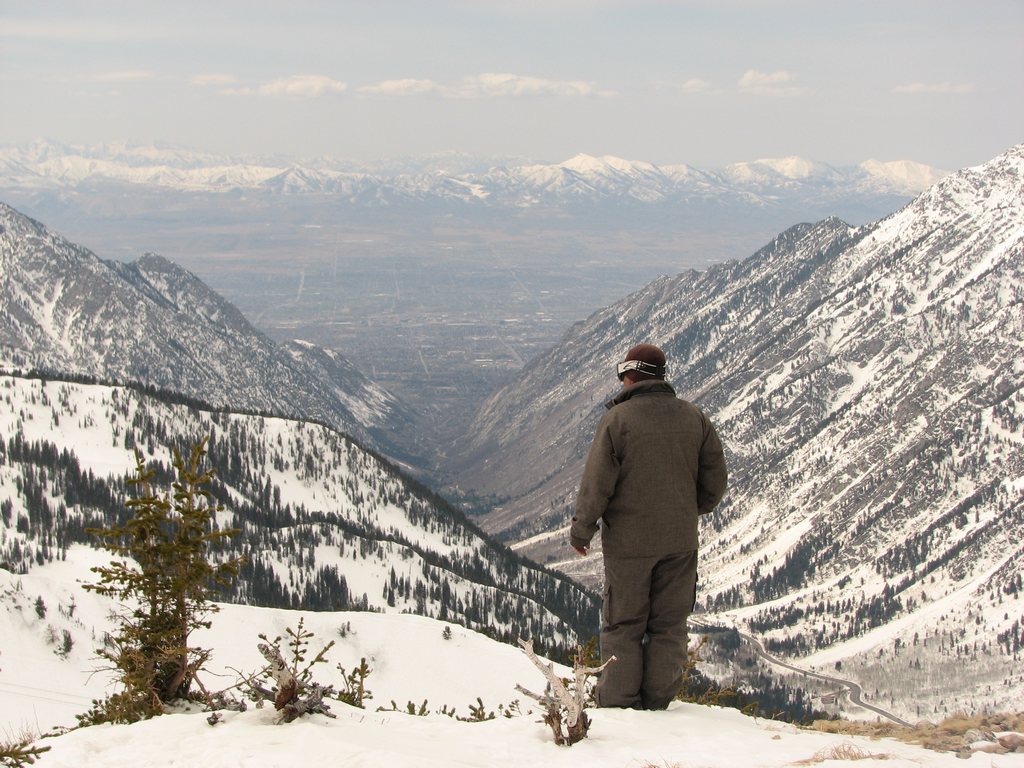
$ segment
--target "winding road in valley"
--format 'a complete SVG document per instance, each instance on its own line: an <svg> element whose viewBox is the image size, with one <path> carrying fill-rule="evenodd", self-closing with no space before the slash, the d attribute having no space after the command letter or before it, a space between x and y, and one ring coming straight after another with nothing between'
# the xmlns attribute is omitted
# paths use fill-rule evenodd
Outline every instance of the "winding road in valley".
<svg viewBox="0 0 1024 768"><path fill-rule="evenodd" d="M809 677L840 686L852 704L872 712L896 724L907 727L913 727L912 724L881 708L864 700L862 687L856 682L807 670L780 659L768 653L759 639L742 631L738 631L741 639L748 643L759 657L769 663ZM690 622L695 628L711 626L691 619Z"/></svg>

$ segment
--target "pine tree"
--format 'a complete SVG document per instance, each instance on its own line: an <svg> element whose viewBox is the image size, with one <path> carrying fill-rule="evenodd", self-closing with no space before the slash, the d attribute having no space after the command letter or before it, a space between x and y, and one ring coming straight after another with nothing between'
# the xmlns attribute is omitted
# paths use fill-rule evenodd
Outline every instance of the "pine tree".
<svg viewBox="0 0 1024 768"><path fill-rule="evenodd" d="M115 632L98 654L111 663L124 690L102 702L94 702L93 710L79 718L83 724L106 721L131 722L161 713L166 702L194 698L192 687L200 670L212 652L190 645L192 631L210 626L209 616L218 610L210 599L214 586L227 584L239 571L240 557L217 563L212 550L238 531L216 529L214 515L224 507L214 504L209 489L214 470L201 468L206 452L206 439L193 446L187 460L173 450L173 464L176 474L172 494L159 495L152 486L157 469L146 467L141 453L136 451L136 475L128 481L139 495L125 503L133 515L122 525L104 529L90 529L111 552L126 559L112 561L109 566L93 568L100 581L84 587L122 602Z"/></svg>

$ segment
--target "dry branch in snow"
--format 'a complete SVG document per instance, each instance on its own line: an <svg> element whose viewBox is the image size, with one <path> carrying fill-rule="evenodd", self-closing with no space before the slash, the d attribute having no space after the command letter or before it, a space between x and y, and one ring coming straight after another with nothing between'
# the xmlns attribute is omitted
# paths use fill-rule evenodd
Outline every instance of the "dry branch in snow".
<svg viewBox="0 0 1024 768"><path fill-rule="evenodd" d="M612 662L617 659L613 656L599 667L584 666L582 662L582 648L578 649L573 666L574 682L571 692L554 671L553 664L543 662L534 652L531 640L520 639L519 643L530 660L545 676L547 683L544 695L539 695L519 685L517 690L539 702L545 709L544 722L551 727L556 745L571 745L585 738L589 729L589 719L585 712L586 702L586 677L600 673Z"/></svg>
<svg viewBox="0 0 1024 768"><path fill-rule="evenodd" d="M250 682L250 689L263 699L273 701L275 708L279 711L283 722L290 722L305 714L318 713L334 718L329 706L324 700L324 696L331 696L334 692L332 686L322 686L309 682L304 683L282 656L280 650L274 645L260 643L257 647L268 663L267 674L276 681L275 690L270 691ZM301 640L305 637L300 621L299 633L295 636Z"/></svg>

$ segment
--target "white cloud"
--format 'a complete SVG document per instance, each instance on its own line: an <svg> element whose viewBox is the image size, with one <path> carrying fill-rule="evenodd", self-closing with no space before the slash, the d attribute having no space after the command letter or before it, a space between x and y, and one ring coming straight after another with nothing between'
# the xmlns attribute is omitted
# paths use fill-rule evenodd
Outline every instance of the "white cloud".
<svg viewBox="0 0 1024 768"><path fill-rule="evenodd" d="M690 93L703 91L707 90L711 87L710 83L701 79L691 78L680 84L680 89Z"/></svg>
<svg viewBox="0 0 1024 768"><path fill-rule="evenodd" d="M226 90L226 93L241 95L257 95L275 97L315 98L341 93L347 89L347 83L322 75L300 75L273 79L254 88L249 87Z"/></svg>
<svg viewBox="0 0 1024 768"><path fill-rule="evenodd" d="M237 81L236 77L230 74L216 73L194 75L189 82L193 85L202 87L213 86L227 86L231 85Z"/></svg>
<svg viewBox="0 0 1024 768"><path fill-rule="evenodd" d="M691 78L684 81L656 81L655 85L657 88L684 93L697 93L710 91L713 88L711 83L702 79L696 78Z"/></svg>
<svg viewBox="0 0 1024 768"><path fill-rule="evenodd" d="M919 82L896 86L891 90L895 93L906 94L962 94L971 93L976 90L974 85L970 83L951 83L947 82L937 83L921 83Z"/></svg>
<svg viewBox="0 0 1024 768"><path fill-rule="evenodd" d="M363 86L357 89L357 93L369 95L402 96L410 96L436 94L443 93L443 87L431 80L425 79L404 78L384 81L373 85Z"/></svg>
<svg viewBox="0 0 1024 768"><path fill-rule="evenodd" d="M358 88L357 92L364 95L412 96L433 95L448 99L480 99L506 97L553 96L572 97L604 97L615 96L613 92L598 89L592 83L578 80L554 80L503 73L484 73L466 77L459 83L452 85L440 84L432 80L410 78L391 80Z"/></svg>
<svg viewBox="0 0 1024 768"><path fill-rule="evenodd" d="M741 91L753 93L783 95L801 92L803 89L795 84L797 79L795 75L783 70L768 73L755 70L748 70L740 79L737 84Z"/></svg>
<svg viewBox="0 0 1024 768"><path fill-rule="evenodd" d="M516 97L544 95L567 96L605 96L613 94L600 91L588 82L576 80L553 80L502 73L485 73L465 78L458 93L460 97L479 98L510 96Z"/></svg>

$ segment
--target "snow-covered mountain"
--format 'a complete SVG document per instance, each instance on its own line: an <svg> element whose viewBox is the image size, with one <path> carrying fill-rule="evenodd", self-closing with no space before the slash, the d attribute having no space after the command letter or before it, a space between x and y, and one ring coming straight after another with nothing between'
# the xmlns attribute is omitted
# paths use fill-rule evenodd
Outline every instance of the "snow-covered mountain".
<svg viewBox="0 0 1024 768"><path fill-rule="evenodd" d="M5 375L0 376L0 499L0 565L8 571L22 574L99 542L87 529L112 525L124 516L127 477L135 472L135 451L170 471L170 447L182 449L208 436L208 464L217 474L210 492L225 508L217 523L240 531L226 547L248 559L227 597L246 604L319 610L348 609L418 613L473 627L505 640L527 635L550 647L573 643L579 633L589 637L596 620L594 598L563 576L541 569L493 542L442 499L327 425L284 418L214 410L151 387L122 387Z"/></svg>
<svg viewBox="0 0 1024 768"><path fill-rule="evenodd" d="M908 694L930 684L967 709L1011 695L1020 704L1022 674L1019 647L1024 605L1020 578L1024 559L1024 144L983 165L952 174L885 220L855 229L835 219L793 227L747 260L661 279L573 328L558 347L527 366L522 376L489 398L454 459L462 484L508 500L484 524L527 552L575 574L594 577L595 560L567 560L565 532L585 451L605 401L615 390L614 361L641 339L661 345L670 357L670 377L681 393L702 405L719 427L729 454L732 488L721 508L704 524L701 587L705 608L727 614L767 639L768 647L829 663L871 658L884 690L892 689L897 711L915 715ZM957 659L971 659L948 689L936 682Z"/></svg>
<svg viewBox="0 0 1024 768"><path fill-rule="evenodd" d="M0 266L4 279L0 292L0 366L87 376L114 382L141 382L236 411L269 411L321 421L393 452L396 448L389 439L395 427L413 419L409 409L394 396L371 382L339 354L300 342L278 345L256 329L239 311L192 274L161 257L150 253L131 263L104 261L0 202Z"/></svg>
<svg viewBox="0 0 1024 768"><path fill-rule="evenodd" d="M192 192L222 192L238 190L292 195L327 194L353 205L437 204L522 209L581 204L598 205L611 200L646 205L677 205L705 198L723 204L742 202L765 206L778 205L780 197L815 199L890 197L917 193L938 180L945 172L911 161L882 162L871 160L854 167L838 167L794 157L734 164L718 170L700 170L684 165L657 166L647 162L581 154L560 163L494 165L485 170L472 170L469 162L438 162L431 166L415 165L364 168L323 158L299 163L278 158L239 159L177 150L104 145L99 147L72 147L39 141L26 146L0 148L0 187L28 190L93 187L115 183Z"/></svg>

